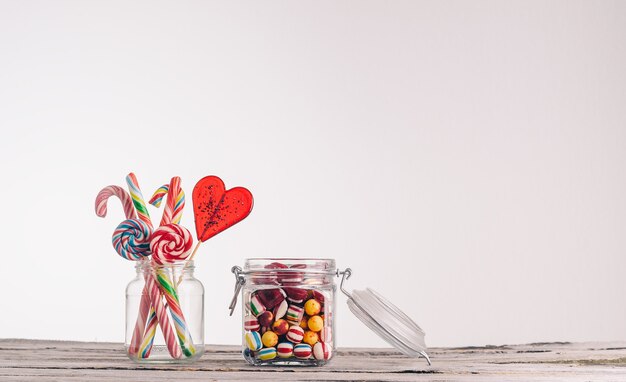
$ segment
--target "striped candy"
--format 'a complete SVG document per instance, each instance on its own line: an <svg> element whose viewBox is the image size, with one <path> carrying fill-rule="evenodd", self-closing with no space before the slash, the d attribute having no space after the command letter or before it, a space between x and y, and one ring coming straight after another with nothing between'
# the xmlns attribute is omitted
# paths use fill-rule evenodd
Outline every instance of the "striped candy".
<svg viewBox="0 0 626 382"><path fill-rule="evenodd" d="M161 204L164 196L169 193L160 224L163 225L172 223L175 224L179 224L182 218L182 214L185 204L185 195L180 185L181 178L176 176L172 178L169 185L164 185L157 189L149 201L149 203L158 208Z"/></svg>
<svg viewBox="0 0 626 382"><path fill-rule="evenodd" d="M284 317L287 311L289 306L286 300L283 300L280 304L275 307L273 312L274 316L275 319L279 319Z"/></svg>
<svg viewBox="0 0 626 382"><path fill-rule="evenodd" d="M260 329L260 325L256 317L255 317L251 315L247 315L244 319L244 329L247 331L257 331Z"/></svg>
<svg viewBox="0 0 626 382"><path fill-rule="evenodd" d="M139 356L144 359L149 358L152 348L156 331L158 324L158 319L155 311L153 307L148 303L149 311L146 316L143 310L143 306L140 306L140 315L137 320L136 328L140 326L145 326L145 328L139 349ZM147 323L143 324L140 322L143 316L143 318L147 317Z"/></svg>
<svg viewBox="0 0 626 382"><path fill-rule="evenodd" d="M288 358L292 356L294 347L292 343L288 342L283 342L277 345L277 353L278 357L283 358Z"/></svg>
<svg viewBox="0 0 626 382"><path fill-rule="evenodd" d="M265 312L266 309L264 305L260 302L259 298L255 295L251 297L250 305L250 309L255 316L257 316L264 312Z"/></svg>
<svg viewBox="0 0 626 382"><path fill-rule="evenodd" d="M276 348L272 347L267 347L269 348L264 348L259 351L258 354L258 358L261 360L270 360L276 358L277 353Z"/></svg>
<svg viewBox="0 0 626 382"><path fill-rule="evenodd" d="M167 224L156 229L152 235L150 243L150 250L152 253L152 258L157 264L172 263L185 260L189 256L193 242L192 236L188 229L177 224Z"/></svg>
<svg viewBox="0 0 626 382"><path fill-rule="evenodd" d="M326 342L332 342L332 330L330 326L326 326L321 330L319 334L320 338L321 341Z"/></svg>
<svg viewBox="0 0 626 382"><path fill-rule="evenodd" d="M289 321L293 323L299 324L302 319L304 313L304 309L298 306L294 305L293 305L288 308L286 315L287 322L288 321Z"/></svg>
<svg viewBox="0 0 626 382"><path fill-rule="evenodd" d="M245 341L248 348L252 351L256 351L262 348L263 344L262 346L261 336L258 332L254 331L252 332L247 332L245 335Z"/></svg>
<svg viewBox="0 0 626 382"><path fill-rule="evenodd" d="M166 274L164 269L160 268L157 268L157 280L159 283L160 288L167 302L173 321L176 332L181 348L186 356L192 356L196 351L191 338L189 329L187 328L185 319L181 308L176 290Z"/></svg>
<svg viewBox="0 0 626 382"><path fill-rule="evenodd" d="M166 343L171 356L176 359L180 358L182 356L180 348L176 341L176 335L175 335L166 310L161 298L161 293L157 285L153 276L149 276L146 281L147 282L146 286L149 294L149 298L154 308ZM142 354L146 351L142 345Z"/></svg>
<svg viewBox="0 0 626 382"><path fill-rule="evenodd" d="M330 345L326 343L323 342L319 342L314 345L313 350L314 357L318 360L329 360L332 356L332 349Z"/></svg>
<svg viewBox="0 0 626 382"><path fill-rule="evenodd" d="M136 219L127 219L118 225L113 234L112 239L113 246L118 254L122 257L129 260L139 260L146 256L150 255L150 239L151 229L143 221Z"/></svg>
<svg viewBox="0 0 626 382"><path fill-rule="evenodd" d="M297 304L301 303L305 300L308 295L308 291L304 289L300 288L292 287L284 287L283 289L287 295L289 301Z"/></svg>
<svg viewBox="0 0 626 382"><path fill-rule="evenodd" d="M312 349L310 345L306 344L298 344L294 346L293 353L296 358L303 359L309 359L312 353Z"/></svg>
<svg viewBox="0 0 626 382"><path fill-rule="evenodd" d="M131 197L136 210L137 210L138 218L143 221L151 228L153 227L143 196L139 187L137 179L134 173L129 173L126 179L127 183L129 187Z"/></svg>
<svg viewBox="0 0 626 382"><path fill-rule="evenodd" d="M296 344L302 342L304 335L304 331L301 327L297 325L292 325L289 329L286 336L288 340Z"/></svg>
<svg viewBox="0 0 626 382"><path fill-rule="evenodd" d="M118 197L122 203L124 212L127 219L135 218L136 216L135 211L132 200L129 194L121 187L111 185L113 186L108 186L102 189L97 195L95 203L95 207L96 215L100 217L105 217L107 213L107 202L110 196L114 196Z"/></svg>

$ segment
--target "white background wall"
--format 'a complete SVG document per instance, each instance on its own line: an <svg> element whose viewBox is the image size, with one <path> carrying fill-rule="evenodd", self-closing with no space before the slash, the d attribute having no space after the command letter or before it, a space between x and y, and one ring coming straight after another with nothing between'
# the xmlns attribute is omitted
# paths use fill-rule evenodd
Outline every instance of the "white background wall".
<svg viewBox="0 0 626 382"><path fill-rule="evenodd" d="M92 200L103 185L123 184L126 173L135 171L146 194L178 174L187 193L204 175L217 174L230 186L247 186L255 196L255 209L246 221L209 241L198 254L198 276L207 287L207 343L239 343L240 320L226 315L233 281L229 268L247 257L272 256L332 257L355 270L349 288L373 287L405 309L426 331L428 345L498 344L537 341L626 340L626 168L626 3L605 1L499 2L401 1L229 2L185 1L0 1L0 195L4 217L1 224L3 308L0 317L0 337L123 341L124 286L133 275L133 265L117 256L110 245L110 234L122 218L121 208L114 200L106 220L95 217ZM378 346L384 343L350 315L339 295L338 340L341 346ZM182 223L194 230L190 206Z"/></svg>

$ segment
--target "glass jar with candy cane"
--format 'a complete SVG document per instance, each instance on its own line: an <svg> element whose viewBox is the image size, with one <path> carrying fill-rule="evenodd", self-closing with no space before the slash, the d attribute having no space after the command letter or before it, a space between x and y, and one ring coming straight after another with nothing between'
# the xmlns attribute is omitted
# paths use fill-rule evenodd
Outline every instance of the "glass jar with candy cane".
<svg viewBox="0 0 626 382"><path fill-rule="evenodd" d="M125 345L129 358L139 362L187 362L197 360L204 352L204 288L201 282L194 277L194 261L182 261L160 264L148 261L138 261L135 267L136 277L128 283L126 290L126 326ZM161 302L156 306L144 305L146 292L148 296L155 295L154 301ZM138 325L143 328L140 334L135 331Z"/></svg>
<svg viewBox="0 0 626 382"><path fill-rule="evenodd" d="M253 365L323 366L335 356L335 298L337 287L335 281L341 276L340 291L348 297L347 304L353 314L382 338L408 357L424 357L430 365L424 338L425 334L417 324L390 302L371 289L349 292L345 290L343 284L352 274L351 269L337 270L333 259L264 258L252 258L245 261L244 268L235 265L232 269L236 279L235 292L230 305L231 316L235 308L240 290L242 298L242 353L245 360Z"/></svg>

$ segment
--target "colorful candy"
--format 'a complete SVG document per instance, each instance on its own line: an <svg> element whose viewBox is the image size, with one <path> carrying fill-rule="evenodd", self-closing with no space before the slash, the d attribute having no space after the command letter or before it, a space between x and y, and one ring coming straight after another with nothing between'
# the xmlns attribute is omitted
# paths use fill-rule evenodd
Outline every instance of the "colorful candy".
<svg viewBox="0 0 626 382"><path fill-rule="evenodd" d="M283 358L289 358L294 355L293 354L294 345L292 343L288 342L283 342L278 344L277 349L277 353L278 357Z"/></svg>
<svg viewBox="0 0 626 382"><path fill-rule="evenodd" d="M307 315L312 316L319 314L321 310L321 303L314 299L310 299L305 303L304 308L305 310Z"/></svg>
<svg viewBox="0 0 626 382"><path fill-rule="evenodd" d="M278 335L272 331L268 329L262 336L262 342L265 347L271 347L275 346L278 342Z"/></svg>
<svg viewBox="0 0 626 382"><path fill-rule="evenodd" d="M291 305L288 309L286 316L287 321L294 323L299 324L302 319L304 313L304 309L300 307L295 305Z"/></svg>
<svg viewBox="0 0 626 382"><path fill-rule="evenodd" d="M298 304L302 303L306 299L308 295L308 291L305 289L293 287L284 287L283 289L287 295L288 300L293 303Z"/></svg>
<svg viewBox="0 0 626 382"><path fill-rule="evenodd" d="M169 194L160 224L162 226L169 224L179 224L182 218L182 214L185 204L185 195L180 185L181 179L176 176L171 179L170 184L161 186L153 195L149 202L156 207L159 207L165 194Z"/></svg>
<svg viewBox="0 0 626 382"><path fill-rule="evenodd" d="M283 300L280 304L275 307L273 312L275 319L280 319L284 317L287 311L289 306L286 300Z"/></svg>
<svg viewBox="0 0 626 382"><path fill-rule="evenodd" d="M203 242L223 231L231 226L236 224L248 216L252 209L253 205L253 198L251 193L246 189L242 187L236 187L226 191L225 186L222 180L215 176L207 176L199 181L195 186L192 194L196 231L198 240Z"/></svg>
<svg viewBox="0 0 626 382"><path fill-rule="evenodd" d="M113 234L112 239L113 246L118 254L124 258L130 260L138 260L146 256L150 255L150 227L140 220L136 219L127 219L118 225Z"/></svg>
<svg viewBox="0 0 626 382"><path fill-rule="evenodd" d="M318 342L314 345L313 350L313 352L315 359L320 360L328 360L331 358L332 354L332 350L331 346L327 343L322 342Z"/></svg>
<svg viewBox="0 0 626 382"><path fill-rule="evenodd" d="M293 270L298 269L305 269L307 265L303 264L294 264L289 267L290 271L286 272L282 272L279 274L278 281L283 285L298 285L303 282L304 273L295 271Z"/></svg>
<svg viewBox="0 0 626 382"><path fill-rule="evenodd" d="M258 353L258 358L261 360L271 360L275 358L276 358L277 354L276 348L272 347L268 347L261 349Z"/></svg>
<svg viewBox="0 0 626 382"><path fill-rule="evenodd" d="M278 305L283 301L284 301L285 297L281 289L277 288L272 289L265 289L257 291L257 295L262 304L268 309L272 309Z"/></svg>
<svg viewBox="0 0 626 382"><path fill-rule="evenodd" d="M257 331L260 329L260 325L257 318L251 315L247 315L244 319L244 329L247 331Z"/></svg>
<svg viewBox="0 0 626 382"><path fill-rule="evenodd" d="M269 327L271 326L274 319L274 317L273 313L269 311L262 312L264 313L259 314L257 318L261 326L265 327Z"/></svg>
<svg viewBox="0 0 626 382"><path fill-rule="evenodd" d="M308 319L308 321L307 325L310 330L314 332L318 332L321 331L324 326L324 320L319 316L313 316Z"/></svg>
<svg viewBox="0 0 626 382"><path fill-rule="evenodd" d="M193 241L191 233L183 226L176 224L168 224L160 227L152 233L152 238L150 242L150 249L154 261L158 264L172 263L185 260L189 256Z"/></svg>
<svg viewBox="0 0 626 382"><path fill-rule="evenodd" d="M289 325L287 321L283 319L277 319L272 325L272 331L276 333L278 336L283 335L287 333L289 329Z"/></svg>
<svg viewBox="0 0 626 382"><path fill-rule="evenodd" d="M249 306L252 313L256 316L258 316L266 310L265 306L261 303L258 297L259 296L253 295L250 301Z"/></svg>
<svg viewBox="0 0 626 382"><path fill-rule="evenodd" d="M286 338L290 341L296 344L302 342L304 335L304 330L300 327L296 325L292 325L288 330Z"/></svg>
<svg viewBox="0 0 626 382"><path fill-rule="evenodd" d="M327 326L320 331L319 336L321 341L324 342L331 343L332 341L332 331L331 327Z"/></svg>
<svg viewBox="0 0 626 382"><path fill-rule="evenodd" d="M306 344L298 344L294 346L293 353L296 358L301 359L309 359L312 353L312 349L310 345Z"/></svg>
<svg viewBox="0 0 626 382"><path fill-rule="evenodd" d="M312 331L305 331L304 334L303 338L303 342L308 344L312 346L319 341L319 337L317 333Z"/></svg>
<svg viewBox="0 0 626 382"><path fill-rule="evenodd" d="M100 217L105 217L107 213L107 201L111 196L115 196L119 198L122 203L124 212L126 219L130 219L136 217L135 211L132 200L129 194L122 188L118 186L107 186L100 191L96 197L95 206L96 215Z"/></svg>
<svg viewBox="0 0 626 382"><path fill-rule="evenodd" d="M245 341L248 348L252 351L256 351L260 350L263 346L261 336L258 332L254 331L252 332L247 332L245 335Z"/></svg>

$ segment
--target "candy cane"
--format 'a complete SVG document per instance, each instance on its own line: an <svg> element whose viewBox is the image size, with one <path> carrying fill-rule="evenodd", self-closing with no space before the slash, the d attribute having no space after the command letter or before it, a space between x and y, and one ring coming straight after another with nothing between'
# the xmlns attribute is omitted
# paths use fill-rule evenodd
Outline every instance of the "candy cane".
<svg viewBox="0 0 626 382"><path fill-rule="evenodd" d="M122 187L112 185L104 188L97 194L95 205L96 215L100 217L106 217L107 211L107 205L108 199L112 196L118 197L122 203L125 215L128 220L122 223L132 224L133 220L131 220L136 218L136 214L131 197ZM126 256L122 253L135 252L128 247L129 243L134 244L135 238L124 238L126 233L120 231L120 224L114 233L113 238L113 245L121 256L131 260L135 260L140 259L133 256ZM141 338L143 330L145 325L145 321L142 322L138 321L133 333L133 337L129 351L133 356L138 351L138 342ZM146 315L140 313L140 315Z"/></svg>
<svg viewBox="0 0 626 382"><path fill-rule="evenodd" d="M132 349L131 355L137 354L143 342L141 333L135 336L138 331L141 332L145 327L147 317L150 322L155 321L150 319L153 310L160 324L163 335L170 354L173 358L181 358L181 350L176 341L176 336L173 332L169 318L163 304L160 291L156 286L155 277L151 272L146 275L146 284L140 303L139 313L133 334L129 351ZM136 177L132 172L126 178L132 200L140 220L150 227L152 227L152 223ZM147 352L141 352L141 355L147 357L150 353L149 349Z"/></svg>
<svg viewBox="0 0 626 382"><path fill-rule="evenodd" d="M126 219L131 219L136 217L135 211L132 200L128 193L122 188L118 186L111 185L104 188L98 193L96 199L95 203L95 207L96 215L100 217L106 217L107 211L107 201L111 196L115 196L119 198L122 203Z"/></svg>
<svg viewBox="0 0 626 382"><path fill-rule="evenodd" d="M192 356L196 351L188 329L186 323L175 288L166 274L161 268L157 273L157 280L162 291L167 301L179 341L185 355ZM162 186L154 193L149 203L159 207L163 198L167 194L167 201L160 224L163 226L173 223L179 223L182 217L182 211L184 207L184 193L180 186L180 177L173 177L169 185ZM156 331L154 327L156 323L150 316L149 323L144 333L144 337L139 350L141 354L149 354L153 343L153 337Z"/></svg>

